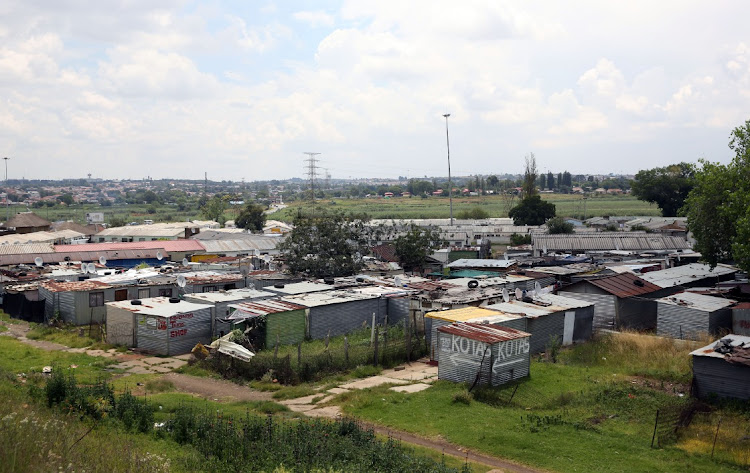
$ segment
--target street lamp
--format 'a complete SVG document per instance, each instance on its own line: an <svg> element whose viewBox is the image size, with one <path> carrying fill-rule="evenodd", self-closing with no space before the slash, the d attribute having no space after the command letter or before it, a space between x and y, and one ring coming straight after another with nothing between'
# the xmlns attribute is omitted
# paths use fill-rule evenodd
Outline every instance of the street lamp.
<svg viewBox="0 0 750 473"><path fill-rule="evenodd" d="M447 150L448 166L449 188L450 215L450 224L452 227L454 223L453 218L452 190L452 185L450 163L450 151L449 142L448 121L449 113L443 114L445 118L446 122L446 138Z"/></svg>

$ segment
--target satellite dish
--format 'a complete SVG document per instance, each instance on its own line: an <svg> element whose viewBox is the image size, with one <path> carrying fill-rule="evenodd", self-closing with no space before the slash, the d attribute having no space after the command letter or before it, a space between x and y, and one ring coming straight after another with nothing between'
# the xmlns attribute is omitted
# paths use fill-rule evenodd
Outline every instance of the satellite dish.
<svg viewBox="0 0 750 473"><path fill-rule="evenodd" d="M276 270L276 266L274 264L270 263L268 268L270 271L274 271Z"/></svg>
<svg viewBox="0 0 750 473"><path fill-rule="evenodd" d="M85 274L87 273L87 267L86 263L81 263L81 264L80 268L84 275Z"/></svg>
<svg viewBox="0 0 750 473"><path fill-rule="evenodd" d="M263 255L263 260L268 263L271 259L270 255L266 254L267 255Z"/></svg>
<svg viewBox="0 0 750 473"><path fill-rule="evenodd" d="M36 257L34 260L35 265L39 267L42 267L43 265L43 259L40 257Z"/></svg>
<svg viewBox="0 0 750 473"><path fill-rule="evenodd" d="M523 296L523 293L521 289L520 288L516 288L515 291L515 296L516 300L522 300Z"/></svg>
<svg viewBox="0 0 750 473"><path fill-rule="evenodd" d="M87 269L89 273L93 273L92 274L96 272L96 268L94 263L88 263L87 265Z"/></svg>
<svg viewBox="0 0 750 473"><path fill-rule="evenodd" d="M99 262L101 265L105 265L107 264L107 260L106 257L102 256L99 257Z"/></svg>
<svg viewBox="0 0 750 473"><path fill-rule="evenodd" d="M182 275L178 275L176 279L176 281L177 285L181 288L184 288L186 284L186 278Z"/></svg>
<svg viewBox="0 0 750 473"><path fill-rule="evenodd" d="M394 281L395 285L399 287L403 286L402 285L402 281L400 277L399 276L395 276Z"/></svg>
<svg viewBox="0 0 750 473"><path fill-rule="evenodd" d="M503 288L502 292L502 296L505 303L509 302L509 294L507 288Z"/></svg>
<svg viewBox="0 0 750 473"><path fill-rule="evenodd" d="M156 256L157 260L161 261L163 258L163 253L162 255L161 251L157 251Z"/></svg>
<svg viewBox="0 0 750 473"><path fill-rule="evenodd" d="M243 267L240 269L240 273L245 277L248 275L249 271L247 267Z"/></svg>
<svg viewBox="0 0 750 473"><path fill-rule="evenodd" d="M183 266L188 266L189 262L188 262L187 258L183 258L182 263Z"/></svg>
<svg viewBox="0 0 750 473"><path fill-rule="evenodd" d="M535 284L534 289L536 294L540 294L541 292L541 286L539 282L535 282Z"/></svg>

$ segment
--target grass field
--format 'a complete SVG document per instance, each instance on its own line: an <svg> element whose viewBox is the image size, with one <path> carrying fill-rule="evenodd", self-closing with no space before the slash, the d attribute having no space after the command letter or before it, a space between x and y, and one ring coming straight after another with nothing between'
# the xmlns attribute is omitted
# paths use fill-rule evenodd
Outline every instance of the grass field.
<svg viewBox="0 0 750 473"><path fill-rule="evenodd" d="M345 412L380 424L430 437L438 437L475 450L553 471L669 472L706 471L719 472L742 471L742 458L722 456L722 461L713 461L705 447L713 438L704 431L698 440L703 447L694 446L695 438L689 435L673 445L654 449L650 447L656 410L666 405L681 406L690 402L683 383L690 377L689 350L695 346L647 336L627 334L584 344L563 352L560 363L554 364L536 359L532 361L531 377L521 383L511 403L501 402L509 400L509 388L481 389L467 395L466 386L443 381L420 393L408 394L394 392L385 387L342 394L337 402L343 403ZM718 415L730 416L731 412L719 412Z"/></svg>
<svg viewBox="0 0 750 473"><path fill-rule="evenodd" d="M329 199L318 201L317 206L324 209L366 214L373 218L411 218L416 219L449 217L449 199L437 197L423 198L413 197L411 198L376 199ZM557 215L578 218L598 216L660 216L659 208L639 200L631 196L603 196L589 197L585 201L581 195L543 194L542 198L556 205ZM464 211L480 208L492 217L507 217L509 209L518 203L518 199L511 200L506 196L493 196L457 197L453 199L454 217L458 217ZM273 214L274 219L291 220L300 207L309 208L310 203L295 203L281 211Z"/></svg>

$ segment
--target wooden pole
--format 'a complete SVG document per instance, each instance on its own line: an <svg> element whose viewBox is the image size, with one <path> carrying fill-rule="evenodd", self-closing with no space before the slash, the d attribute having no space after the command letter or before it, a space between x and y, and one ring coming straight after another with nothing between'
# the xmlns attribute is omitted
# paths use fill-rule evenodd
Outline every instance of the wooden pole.
<svg viewBox="0 0 750 473"><path fill-rule="evenodd" d="M378 366L379 359L378 354L378 342L379 338L378 329L376 326L374 329L374 366Z"/></svg>
<svg viewBox="0 0 750 473"><path fill-rule="evenodd" d="M722 420L720 416L718 422L713 442L711 456L712 460L714 456L715 447L717 440Z"/></svg>
<svg viewBox="0 0 750 473"><path fill-rule="evenodd" d="M656 437L657 427L658 425L659 411L657 408L656 415L654 429L652 437L651 448L653 448Z"/></svg>

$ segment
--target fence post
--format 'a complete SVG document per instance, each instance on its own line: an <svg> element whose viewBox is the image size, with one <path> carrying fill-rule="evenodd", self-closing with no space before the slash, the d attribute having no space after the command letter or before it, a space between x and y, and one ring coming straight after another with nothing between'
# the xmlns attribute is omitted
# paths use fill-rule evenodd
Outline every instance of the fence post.
<svg viewBox="0 0 750 473"><path fill-rule="evenodd" d="M372 317L371 336L371 346L375 343L376 335L375 336L376 324L376 315L374 311Z"/></svg>
<svg viewBox="0 0 750 473"><path fill-rule="evenodd" d="M378 343L379 339L378 328L374 326L374 333L373 331L374 337L374 366L378 366L379 359L378 358Z"/></svg>
<svg viewBox="0 0 750 473"><path fill-rule="evenodd" d="M406 341L405 339L406 347L406 354L407 362L409 362L410 364L411 358L411 334L410 329L407 324L407 326L405 331L405 335Z"/></svg>
<svg viewBox="0 0 750 473"><path fill-rule="evenodd" d="M345 362L348 368L349 358L349 353L348 336L345 335L344 340L344 348Z"/></svg>
<svg viewBox="0 0 750 473"><path fill-rule="evenodd" d="M651 448L653 448L656 436L657 429L658 423L659 414L659 410L657 408L656 414L654 430L653 432L651 444Z"/></svg>
<svg viewBox="0 0 750 473"><path fill-rule="evenodd" d="M297 348L297 356L298 370L300 366L301 368L301 356L302 346L302 342L299 342Z"/></svg>
<svg viewBox="0 0 750 473"><path fill-rule="evenodd" d="M384 327L384 342L382 351L384 355L384 360L387 353L388 335L388 329L387 327L388 326Z"/></svg>
<svg viewBox="0 0 750 473"><path fill-rule="evenodd" d="M718 423L713 442L712 450L711 455L711 459L713 459L714 455L715 446L717 441L718 435L720 428L722 420L722 417L719 417Z"/></svg>

